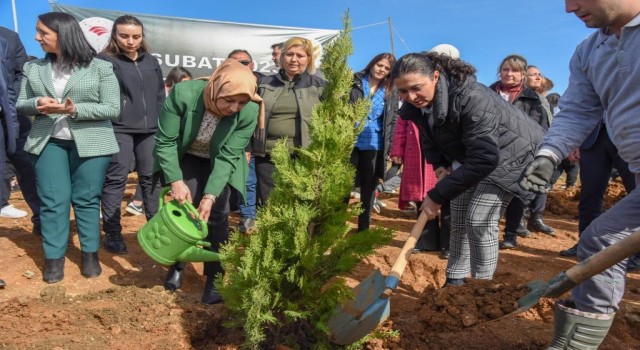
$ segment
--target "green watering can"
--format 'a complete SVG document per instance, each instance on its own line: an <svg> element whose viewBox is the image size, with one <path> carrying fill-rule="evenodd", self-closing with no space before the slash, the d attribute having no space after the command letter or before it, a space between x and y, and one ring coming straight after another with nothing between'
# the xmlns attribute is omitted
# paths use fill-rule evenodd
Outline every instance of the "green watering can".
<svg viewBox="0 0 640 350"><path fill-rule="evenodd" d="M198 219L199 214L196 208L186 200L183 206L175 199L167 203L163 202L165 196L171 189L167 187L161 190L159 197L159 211L140 230L137 235L138 241L146 254L159 264L172 265L178 262L207 262L220 260L218 254L203 248L210 247L211 243L204 240L208 233L206 222ZM195 215L193 219L191 214Z"/></svg>

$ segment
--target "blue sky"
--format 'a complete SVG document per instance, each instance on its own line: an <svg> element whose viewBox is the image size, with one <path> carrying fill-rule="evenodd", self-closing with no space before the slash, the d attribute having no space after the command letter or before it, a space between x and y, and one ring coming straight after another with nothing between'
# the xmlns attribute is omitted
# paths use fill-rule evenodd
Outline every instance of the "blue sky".
<svg viewBox="0 0 640 350"><path fill-rule="evenodd" d="M555 82L554 92L562 93L566 87L568 78L568 63L575 46L592 32L575 15L564 13L564 2L559 0L532 1L528 0L441 0L437 1L415 0L289 0L237 1L172 0L161 1L140 0L62 0L56 2L67 5L128 12L235 22L332 29L341 29L341 15L349 8L353 27L369 26L354 30L353 37L355 51L349 62L354 70L361 70L376 53L391 51L389 27L386 23L389 16L393 25L395 53L397 57L410 52L427 50L439 43L451 43L460 49L462 58L478 68L478 80L488 85L497 79L497 67L506 54L519 53ZM50 11L48 0L16 0L18 31L29 54L40 57L44 54L34 40L37 15ZM0 25L14 29L11 0L0 0Z"/></svg>

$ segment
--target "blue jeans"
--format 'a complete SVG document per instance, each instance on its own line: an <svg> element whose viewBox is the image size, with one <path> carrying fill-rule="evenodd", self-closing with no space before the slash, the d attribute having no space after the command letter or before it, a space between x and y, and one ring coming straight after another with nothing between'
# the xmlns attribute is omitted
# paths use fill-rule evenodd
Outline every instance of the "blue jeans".
<svg viewBox="0 0 640 350"><path fill-rule="evenodd" d="M256 188L257 180L255 166L255 160L252 154L250 159L249 166L249 170L247 179L246 184L246 202L239 193L238 198L238 204L241 218L251 218L255 219L256 215Z"/></svg>

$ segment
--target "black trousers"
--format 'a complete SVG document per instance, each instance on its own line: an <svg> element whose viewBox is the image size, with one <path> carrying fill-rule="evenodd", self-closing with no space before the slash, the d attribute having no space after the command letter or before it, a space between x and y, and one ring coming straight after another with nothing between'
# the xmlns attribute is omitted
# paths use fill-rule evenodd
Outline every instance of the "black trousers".
<svg viewBox="0 0 640 350"><path fill-rule="evenodd" d="M147 220L154 216L158 208L158 191L152 182L154 138L155 133L139 134L132 134L116 133L116 138L120 149L118 153L114 154L109 165L103 186L102 201L103 229L106 233L121 233L122 229L121 222L121 204L131 166L132 158L135 154L135 159L138 176L138 182L142 190L143 203Z"/></svg>
<svg viewBox="0 0 640 350"><path fill-rule="evenodd" d="M604 196L608 187L612 169L614 166L618 171L628 194L636 188L635 175L629 171L628 163L621 159L615 146L611 141L604 127L599 133L594 145L588 149L580 150L580 167L583 169L580 171L581 189L578 208L579 216L579 233L582 233L603 211Z"/></svg>
<svg viewBox="0 0 640 350"><path fill-rule="evenodd" d="M263 156L265 157L255 156L254 158L255 164L255 168L257 180L257 205L265 206L270 193L274 187L273 174L275 170L275 164L271 160L270 155Z"/></svg>
<svg viewBox="0 0 640 350"><path fill-rule="evenodd" d="M552 176L551 180L551 184L555 184L561 175L563 171L566 172L566 186L574 186L577 180L580 168L579 163L570 162L568 159L564 159L556 168Z"/></svg>
<svg viewBox="0 0 640 350"><path fill-rule="evenodd" d="M450 238L451 215L449 202L447 200L441 207L441 213L440 217L427 221L415 248L423 250L432 251L440 250L449 248ZM416 203L417 207L420 208L422 203ZM418 217L420 213L418 210Z"/></svg>
<svg viewBox="0 0 640 350"><path fill-rule="evenodd" d="M356 148L352 152L350 160L356 169L356 181L355 186L360 188L360 198L363 211L358 218L358 232L363 231L368 229L370 225L371 213L375 194L375 190L377 183L377 179L375 175L377 171L376 166L381 155L381 151L371 150L360 150Z"/></svg>
<svg viewBox="0 0 640 350"><path fill-rule="evenodd" d="M18 180L22 194L33 214L31 219L34 224L40 224L40 212L41 202L36 189L35 171L33 165L31 155L24 150L25 143L31 128L31 122L28 117L18 114L20 129L19 137L16 141L16 149L15 153L6 155L8 161L10 161L15 170L15 174ZM10 179L13 174L7 173L8 167L6 167L3 180L0 184L0 208L7 207L10 196L11 190Z"/></svg>
<svg viewBox="0 0 640 350"><path fill-rule="evenodd" d="M212 251L217 252L222 244L228 240L229 236L229 214L230 210L229 206L230 188L227 184L222 192L217 198L212 208L208 222L208 235L205 239L212 244L208 249ZM194 206L197 208L204 193L207 181L212 171L210 159L195 156L187 154L182 158L180 166L183 173L183 180L190 190ZM204 262L204 275L208 277L214 277L216 274L224 272L220 262Z"/></svg>

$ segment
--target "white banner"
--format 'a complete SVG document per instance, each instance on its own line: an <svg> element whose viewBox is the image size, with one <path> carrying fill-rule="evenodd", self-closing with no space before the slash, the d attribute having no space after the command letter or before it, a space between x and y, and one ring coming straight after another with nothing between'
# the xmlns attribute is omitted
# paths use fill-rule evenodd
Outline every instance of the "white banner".
<svg viewBox="0 0 640 350"><path fill-rule="evenodd" d="M55 3L51 5L53 11L69 13L78 19L87 38L93 47L99 52L107 45L114 19L126 14L133 15L143 23L145 30L145 36L151 52L158 59L165 76L172 67L181 66L189 70L194 77L209 76L221 61L225 60L230 52L235 49L244 49L250 53L255 63L255 70L265 74L277 71L271 59L271 44L282 42L293 36L305 37L314 43L318 66L322 53L322 46L330 41L339 34L339 30L317 29L259 25L172 17L139 14L74 7Z"/></svg>

